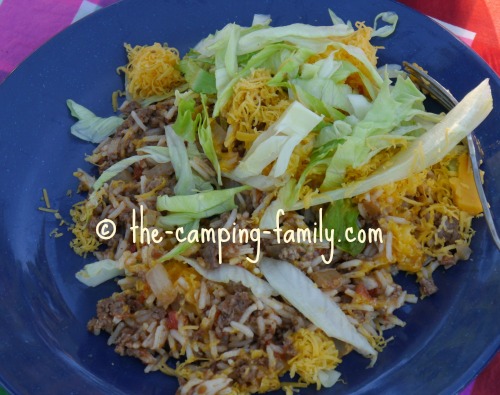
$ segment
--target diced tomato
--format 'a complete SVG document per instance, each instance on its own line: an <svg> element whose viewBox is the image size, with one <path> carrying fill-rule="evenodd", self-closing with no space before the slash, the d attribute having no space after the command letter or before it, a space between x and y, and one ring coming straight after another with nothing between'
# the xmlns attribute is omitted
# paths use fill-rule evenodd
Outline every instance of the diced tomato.
<svg viewBox="0 0 500 395"><path fill-rule="evenodd" d="M166 322L168 330L169 329L178 329L178 324L177 313L174 311L169 311L167 314L167 322Z"/></svg>
<svg viewBox="0 0 500 395"><path fill-rule="evenodd" d="M136 164L133 168L133 176L134 180L139 181L142 175L143 170L142 167L138 164Z"/></svg>
<svg viewBox="0 0 500 395"><path fill-rule="evenodd" d="M151 254L151 255L153 259L157 259L161 257L162 255L163 254L159 251L155 249L154 248Z"/></svg>
<svg viewBox="0 0 500 395"><path fill-rule="evenodd" d="M367 299L369 300L372 298L370 294L364 285L365 284L360 283L358 284L357 284L355 288L355 292Z"/></svg>

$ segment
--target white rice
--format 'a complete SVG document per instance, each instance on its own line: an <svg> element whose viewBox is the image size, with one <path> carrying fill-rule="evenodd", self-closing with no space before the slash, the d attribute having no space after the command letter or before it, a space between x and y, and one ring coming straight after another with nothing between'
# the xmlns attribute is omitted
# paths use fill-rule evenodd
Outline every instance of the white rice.
<svg viewBox="0 0 500 395"><path fill-rule="evenodd" d="M412 294L406 294L405 297L405 302L412 303L417 303L418 299L418 297L416 295Z"/></svg>
<svg viewBox="0 0 500 395"><path fill-rule="evenodd" d="M201 283L199 295L198 306L199 309L202 310L207 306L207 303L209 303L209 296L206 285L205 281L202 281Z"/></svg>
<svg viewBox="0 0 500 395"><path fill-rule="evenodd" d="M155 332L154 342L152 348L156 350L160 349L164 346L167 339L168 333L167 329L163 321L158 327Z"/></svg>
<svg viewBox="0 0 500 395"><path fill-rule="evenodd" d="M393 223L403 224L407 224L411 223L407 220L401 217L391 216L387 216L386 218L390 221L395 222Z"/></svg>
<svg viewBox="0 0 500 395"><path fill-rule="evenodd" d="M259 336L263 336L265 332L265 325L264 320L262 316L258 316L257 319L257 325Z"/></svg>
<svg viewBox="0 0 500 395"><path fill-rule="evenodd" d="M118 206L117 208L110 213L109 213L108 217L109 219L113 219L119 216L125 209L127 207L125 202L123 200Z"/></svg>
<svg viewBox="0 0 500 395"><path fill-rule="evenodd" d="M167 121L169 121L173 118L176 113L178 109L177 106L172 106L169 110L164 113L164 116Z"/></svg>
<svg viewBox="0 0 500 395"><path fill-rule="evenodd" d="M224 360L236 357L237 356L241 353L242 349L234 349L221 354L220 357L220 359Z"/></svg>
<svg viewBox="0 0 500 395"><path fill-rule="evenodd" d="M261 301L266 305L277 312L283 310L283 304L282 304L276 300L271 298L261 297Z"/></svg>
<svg viewBox="0 0 500 395"><path fill-rule="evenodd" d="M120 333L125 326L125 324L124 322L120 322L111 334L107 341L107 344L110 345L114 344Z"/></svg>
<svg viewBox="0 0 500 395"><path fill-rule="evenodd" d="M130 114L131 116L139 127L144 131L148 130L147 129L147 128L144 124L140 119L134 110Z"/></svg>
<svg viewBox="0 0 500 395"><path fill-rule="evenodd" d="M247 308L244 312L239 320L240 325L241 324L243 324L246 322L253 312L254 312L258 309L256 304L253 304Z"/></svg>
<svg viewBox="0 0 500 395"><path fill-rule="evenodd" d="M249 338L253 338L254 337L254 333L253 332L248 326L244 325L241 324L235 321L231 321L230 326L236 330L239 331Z"/></svg>
<svg viewBox="0 0 500 395"><path fill-rule="evenodd" d="M269 365L269 369L274 369L274 368L276 365L276 360L274 354L274 352L270 345L267 345L266 348L266 352L268 356Z"/></svg>
<svg viewBox="0 0 500 395"><path fill-rule="evenodd" d="M385 296L389 297L395 290L395 287L391 285L388 285L385 290Z"/></svg>
<svg viewBox="0 0 500 395"><path fill-rule="evenodd" d="M337 269L350 269L354 268L358 266L362 263L362 261L358 259L351 259L353 260L346 261L342 263L337 266Z"/></svg>
<svg viewBox="0 0 500 395"><path fill-rule="evenodd" d="M171 330L170 331L170 335L182 346L184 346L186 344L186 340L177 330L173 329Z"/></svg>
<svg viewBox="0 0 500 395"><path fill-rule="evenodd" d="M217 359L218 355L217 344L218 342L215 335L214 331L210 330L209 333L209 337L210 353L213 359Z"/></svg>
<svg viewBox="0 0 500 395"><path fill-rule="evenodd" d="M223 228L228 229L230 229L235 221L237 216L237 210L236 208L232 210L227 220L223 226Z"/></svg>
<svg viewBox="0 0 500 395"><path fill-rule="evenodd" d="M393 237L392 232L389 231L387 234L386 243L386 257L389 262L393 261L392 246Z"/></svg>

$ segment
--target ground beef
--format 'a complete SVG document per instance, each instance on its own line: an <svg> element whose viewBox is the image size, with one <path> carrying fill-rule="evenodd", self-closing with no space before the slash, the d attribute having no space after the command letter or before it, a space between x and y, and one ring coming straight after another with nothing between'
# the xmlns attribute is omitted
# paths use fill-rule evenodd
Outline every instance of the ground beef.
<svg viewBox="0 0 500 395"><path fill-rule="evenodd" d="M460 229L459 224L459 220L455 218L445 217L441 217L437 225L435 226L441 225L441 229L438 231L437 236L440 239L444 239L446 245L452 244L456 242L456 241L460 239L460 235L459 231Z"/></svg>
<svg viewBox="0 0 500 395"><path fill-rule="evenodd" d="M166 310L159 307L155 307L148 309L137 299L135 295L123 292L121 293L116 293L109 298L104 299L98 302L97 307L97 317L91 319L87 326L88 330L95 334L99 334L102 329L111 334L110 340L115 346L115 351L119 354L123 356L127 355L136 357L146 364L151 364L157 362L155 351L142 347L142 343L147 339L150 334L145 330L151 324L156 322L157 327L166 318L168 314Z"/></svg>
<svg viewBox="0 0 500 395"><path fill-rule="evenodd" d="M428 296L438 291L438 289L434 282L432 278L429 279L423 278L419 280L420 287L420 291L423 296Z"/></svg>
<svg viewBox="0 0 500 395"><path fill-rule="evenodd" d="M142 108L135 102L130 102L123 108L122 112L126 117L123 123L117 129L114 135L101 143L87 159L90 162L98 166L101 173L115 163L123 159L137 154L136 149L144 145L142 140L145 136L145 132L137 125L135 119L130 115L133 110L137 116L148 129L155 129L159 128L158 135L163 135L163 126L174 121L176 111L168 111L175 105L172 99ZM169 119L165 118L169 113Z"/></svg>
<svg viewBox="0 0 500 395"><path fill-rule="evenodd" d="M238 321L241 317L243 313L253 302L249 295L249 293L245 291L238 291L233 294L227 296L223 302L219 304L218 309L220 313L217 322L217 327L221 329L221 330L226 327L229 326L231 321Z"/></svg>
<svg viewBox="0 0 500 395"><path fill-rule="evenodd" d="M203 243L201 249L200 247L200 252L201 256L207 265L207 267L212 269L217 268L218 264L219 266L218 259L219 252L218 251L218 247L216 243L212 241L208 241L204 243Z"/></svg>
<svg viewBox="0 0 500 395"><path fill-rule="evenodd" d="M267 357L262 357L255 359L237 358L233 367L233 372L229 373L229 378L249 389L253 392L257 392L260 386L262 379L267 376L267 370L268 361Z"/></svg>
<svg viewBox="0 0 500 395"><path fill-rule="evenodd" d="M113 321L115 317L122 319L134 313L144 306L138 301L134 295L122 293L118 293L108 298L100 300L97 304L97 317L90 320L87 326L88 330L97 334L103 329L110 334L113 330L115 325Z"/></svg>

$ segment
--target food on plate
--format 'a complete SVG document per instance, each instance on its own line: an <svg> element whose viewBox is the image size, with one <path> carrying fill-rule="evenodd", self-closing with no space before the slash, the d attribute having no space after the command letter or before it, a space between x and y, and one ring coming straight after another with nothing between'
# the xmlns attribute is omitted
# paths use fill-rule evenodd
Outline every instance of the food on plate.
<svg viewBox="0 0 500 395"><path fill-rule="evenodd" d="M282 389L289 393L312 384L318 389L335 385L341 375L336 368L351 351L362 354L371 366L391 338L384 337L385 330L406 324L394 313L406 303L417 303L418 297L405 291L395 277L399 271L415 275L422 298L438 291L431 275L440 266L447 268L471 256L472 220L479 213L466 147L460 143L487 115L493 106L487 81L481 84L447 115L427 112L423 104L425 97L405 74L393 65L377 66L377 50L370 40L393 33L398 16L388 11L377 16L373 29L358 21L354 26L331 12L332 26L297 25L271 27L269 16L256 15L251 27L229 24L205 38L184 56L165 44L126 46L129 63L117 70L125 75L125 99L119 106L120 115L102 118L70 99L67 103L72 115L78 119L70 131L77 137L99 144L85 160L97 167L97 172L76 171L81 191L89 194L71 209L74 238L70 246L80 255L92 254L98 259L78 272L77 279L91 287L116 277L121 290L98 302L96 316L89 321L88 329L97 335L105 331L118 354L140 358L147 372L160 371L179 378L179 394L247 394ZM98 231L106 221L107 233Z"/></svg>

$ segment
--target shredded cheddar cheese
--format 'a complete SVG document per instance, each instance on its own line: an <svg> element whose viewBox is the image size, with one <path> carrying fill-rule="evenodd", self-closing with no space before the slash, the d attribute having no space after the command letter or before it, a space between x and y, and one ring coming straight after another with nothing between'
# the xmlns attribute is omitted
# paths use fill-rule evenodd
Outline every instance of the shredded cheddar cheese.
<svg viewBox="0 0 500 395"><path fill-rule="evenodd" d="M176 68L180 61L178 50L156 43L150 46L138 46L132 47L128 44L124 44L127 52L129 63L125 66L118 68L118 71L124 72L127 80L127 90L135 101L158 95L164 94L170 91L184 81L180 71Z"/></svg>
<svg viewBox="0 0 500 395"><path fill-rule="evenodd" d="M473 232L471 225L472 215L462 208L456 202L455 182L460 171L456 170L456 163L464 154L464 146L459 146L440 162L428 169L413 175L409 178L374 189L370 194L373 198L372 203L378 207L380 217L379 222L385 234L392 234L392 248L389 261L397 264L400 269L410 272L418 273L422 266L426 256L441 258L446 256L451 257L458 245L469 245ZM350 169L347 176L349 180L362 176L366 177L384 162L385 154L380 154L373 158L372 162L356 170ZM407 223L397 223L385 217L398 217ZM353 199L357 202L365 201L365 196L360 196Z"/></svg>
<svg viewBox="0 0 500 395"><path fill-rule="evenodd" d="M355 24L357 30L351 34L343 37L335 37L334 40L343 44L355 46L363 50L371 64L376 65L377 62L376 51L382 47L373 46L370 42L370 40L373 29L367 26L362 22L357 21ZM308 60L309 63L313 63L321 59L328 57L335 50L335 46L328 46L324 52L311 56Z"/></svg>
<svg viewBox="0 0 500 395"><path fill-rule="evenodd" d="M261 69L257 69L252 72L250 76L242 79L235 85L232 98L223 110L223 115L227 117L227 121L232 130L228 133L224 142L224 146L228 149L232 148L236 140L243 142L247 150L260 133L265 130L276 121L291 103L286 92L282 88L266 85L272 77L268 70Z"/></svg>
<svg viewBox="0 0 500 395"><path fill-rule="evenodd" d="M101 244L95 235L90 233L88 224L93 215L94 209L102 203L106 193L106 189L102 188L93 194L92 193L92 198L76 203L69 212L71 216L74 224L71 229L72 233L74 234L74 238L70 243L71 248L80 256L86 256L88 252L94 252Z"/></svg>
<svg viewBox="0 0 500 395"><path fill-rule="evenodd" d="M332 339L319 330L313 331L303 328L291 335L293 346L297 353L289 362L290 368L290 376L293 378L297 373L303 381L309 384L316 384L318 391L321 387L321 383L319 379L319 373L322 371L327 371L335 368L341 361L338 356L338 352Z"/></svg>
<svg viewBox="0 0 500 395"><path fill-rule="evenodd" d="M371 34L373 29L367 26L362 22L356 22L357 31L345 37L334 38L337 41L347 45L351 45L362 49L367 58L371 64L376 65L377 61L376 52L379 47L373 46L370 42ZM324 52L311 56L308 60L309 63L313 63L328 56L333 53L334 59L337 60L347 60L360 70L361 73L367 78L373 82L371 74L364 64L363 64L355 57L349 54L346 50L337 48L333 45L329 45ZM356 73L349 76L345 82L355 90L364 95L370 97L363 81L360 75Z"/></svg>

